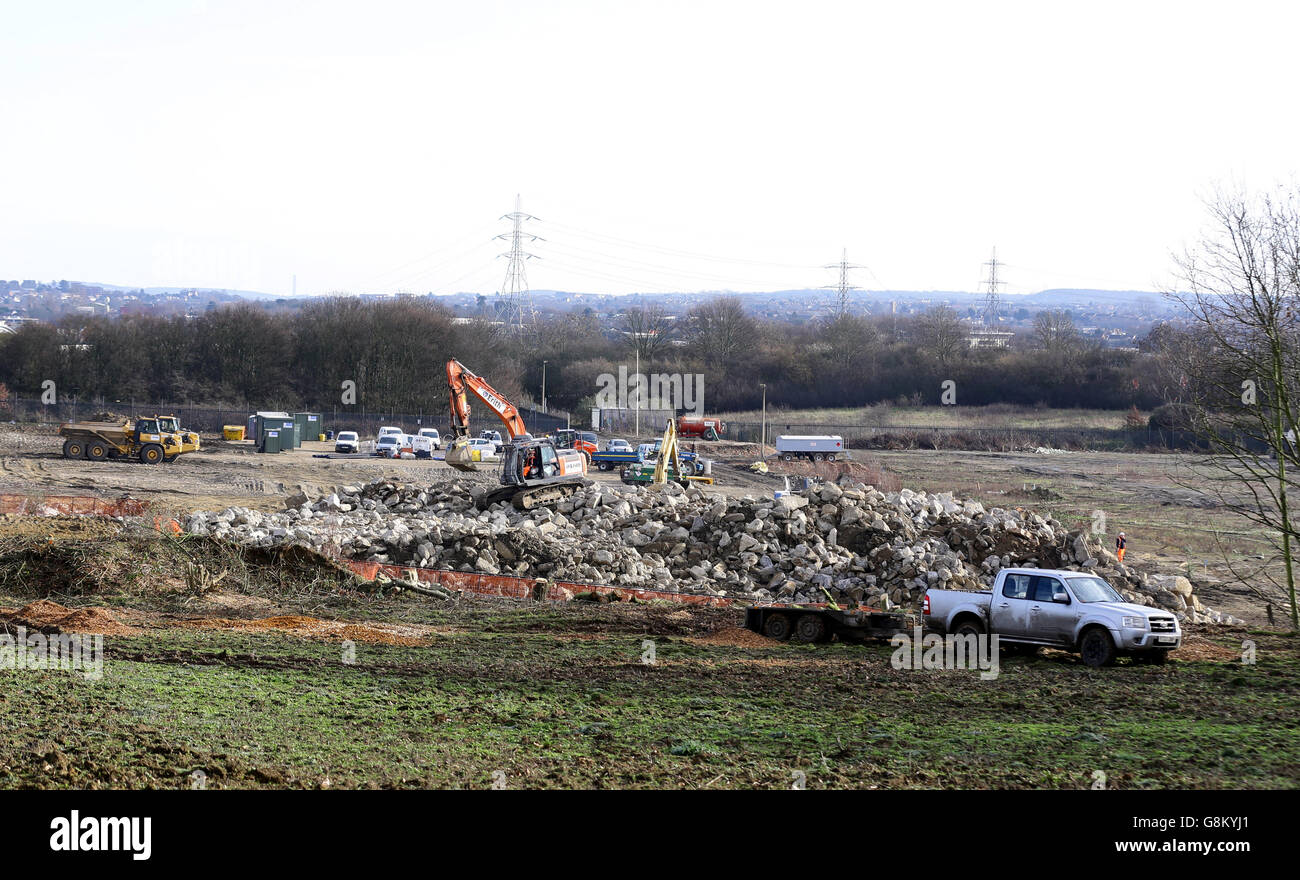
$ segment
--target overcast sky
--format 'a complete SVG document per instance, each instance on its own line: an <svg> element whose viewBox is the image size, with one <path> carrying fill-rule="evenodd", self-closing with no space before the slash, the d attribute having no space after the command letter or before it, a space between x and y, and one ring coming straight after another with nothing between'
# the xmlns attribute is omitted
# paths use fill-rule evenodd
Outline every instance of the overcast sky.
<svg viewBox="0 0 1300 880"><path fill-rule="evenodd" d="M1179 3L675 2L225 2L170 2L3 3L0 12L0 278L72 279L136 285L200 285L289 293L342 291L495 292L505 274L502 216L520 193L537 236L528 270L532 287L604 292L814 287L837 280L823 265L847 256L869 268L853 275L866 288L970 290L996 245L1009 294L1054 287L1153 288L1170 281L1170 255L1202 227L1202 199L1223 182L1261 188L1296 180L1300 119L1294 108L1300 3Z"/></svg>

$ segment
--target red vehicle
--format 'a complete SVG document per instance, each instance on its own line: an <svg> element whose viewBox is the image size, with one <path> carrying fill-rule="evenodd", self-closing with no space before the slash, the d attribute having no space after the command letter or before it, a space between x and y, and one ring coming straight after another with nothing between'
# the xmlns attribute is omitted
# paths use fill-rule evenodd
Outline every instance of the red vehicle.
<svg viewBox="0 0 1300 880"><path fill-rule="evenodd" d="M726 430L725 422L717 418L692 415L682 415L677 418L677 435L682 438L696 438L708 440L717 440Z"/></svg>
<svg viewBox="0 0 1300 880"><path fill-rule="evenodd" d="M580 431L573 429L561 429L554 432L555 441L557 448L578 450L586 454L589 460L598 450L598 439L595 433L587 431Z"/></svg>

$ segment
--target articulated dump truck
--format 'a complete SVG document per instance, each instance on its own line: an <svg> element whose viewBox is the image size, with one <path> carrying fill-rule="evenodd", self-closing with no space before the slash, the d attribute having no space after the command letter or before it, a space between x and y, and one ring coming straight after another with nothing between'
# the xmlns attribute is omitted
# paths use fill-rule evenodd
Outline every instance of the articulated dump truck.
<svg viewBox="0 0 1300 880"><path fill-rule="evenodd" d="M168 426L155 417L137 419L134 424L128 420L120 422L76 422L62 424L58 433L64 437L63 454L65 458L97 460L116 460L131 459L150 464L173 461L177 456L191 450L185 448L181 435L167 430Z"/></svg>

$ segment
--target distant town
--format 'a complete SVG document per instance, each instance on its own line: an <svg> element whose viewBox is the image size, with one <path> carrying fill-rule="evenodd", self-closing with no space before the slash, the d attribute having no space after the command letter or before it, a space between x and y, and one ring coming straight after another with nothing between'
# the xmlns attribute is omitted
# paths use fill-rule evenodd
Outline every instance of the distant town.
<svg viewBox="0 0 1300 880"><path fill-rule="evenodd" d="M989 321L985 293L953 291L851 291L848 312L859 315L914 317L941 305L952 309L970 329L971 346L1007 346L1017 333L1029 332L1035 315L1045 311L1066 312L1080 336L1114 349L1132 348L1154 325L1173 316L1169 302L1158 292L1060 289L1000 296L996 320ZM228 305L247 302L270 311L296 310L317 296L281 297L253 292L197 288L138 288L64 280L47 281L27 280L0 280L0 333L12 333L24 322L56 322L71 316L110 318L135 314L196 316ZM627 308L657 306L668 320L683 316L695 304L722 295L739 297L750 314L767 320L801 325L834 316L838 304L835 290L802 289L752 293L716 290L687 293L650 293L612 294L542 290L529 291L528 298L537 317L574 311L588 313L610 327L618 324ZM440 295L400 292L355 294L362 300L413 298L435 299L462 321L498 321L507 304L501 294L461 293Z"/></svg>

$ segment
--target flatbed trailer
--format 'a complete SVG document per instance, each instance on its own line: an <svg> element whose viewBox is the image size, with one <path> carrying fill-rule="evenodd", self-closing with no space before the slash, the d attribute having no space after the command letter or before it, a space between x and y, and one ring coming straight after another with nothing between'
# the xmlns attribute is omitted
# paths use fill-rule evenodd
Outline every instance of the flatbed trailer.
<svg viewBox="0 0 1300 880"><path fill-rule="evenodd" d="M745 627L769 638L807 643L826 642L837 636L844 640L886 639L909 629L908 615L901 612L889 612L871 608L842 609L827 605L810 604L806 605L765 604L751 607L746 611Z"/></svg>

